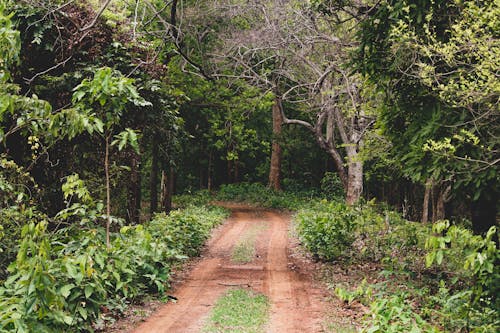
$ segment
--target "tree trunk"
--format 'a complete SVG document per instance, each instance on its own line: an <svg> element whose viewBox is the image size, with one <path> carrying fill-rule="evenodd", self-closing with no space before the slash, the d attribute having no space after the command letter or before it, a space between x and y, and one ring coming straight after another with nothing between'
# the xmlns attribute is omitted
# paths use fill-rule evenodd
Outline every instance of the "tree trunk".
<svg viewBox="0 0 500 333"><path fill-rule="evenodd" d="M208 167L207 170L207 187L208 191L211 191L212 187L212 172L213 154L211 150L209 153Z"/></svg>
<svg viewBox="0 0 500 333"><path fill-rule="evenodd" d="M352 205L358 202L361 197L363 190L363 163L360 161L356 161L348 164L348 182L346 192L346 202L348 205Z"/></svg>
<svg viewBox="0 0 500 333"><path fill-rule="evenodd" d="M158 147L157 138L153 136L152 143L152 159L151 163L150 184L150 211L151 217L157 210L158 206L158 194L157 190L158 178Z"/></svg>
<svg viewBox="0 0 500 333"><path fill-rule="evenodd" d="M109 147L110 143L109 141L111 134L107 134L105 140L105 159L104 164L105 168L106 188L106 211L107 215L106 224L106 245L109 250L110 247L110 234L111 214L110 191L110 185L109 162Z"/></svg>
<svg viewBox="0 0 500 333"><path fill-rule="evenodd" d="M449 185L444 185L446 186L440 188L437 199L436 200L436 206L434 218L434 222L440 220L442 220L446 218L445 205L448 201L449 199L449 195L451 191L451 186Z"/></svg>
<svg viewBox="0 0 500 333"><path fill-rule="evenodd" d="M128 222L132 224L140 224L140 216L141 194L141 184L140 161L140 155L132 151L130 154L130 165L131 169L130 176L130 181L128 185Z"/></svg>
<svg viewBox="0 0 500 333"><path fill-rule="evenodd" d="M163 201L162 203L163 209L167 214L171 212L172 210L172 197L174 194L174 184L175 178L174 180L175 174L174 167L170 165L169 172L167 179L167 182L165 186L166 192L163 196Z"/></svg>
<svg viewBox="0 0 500 333"><path fill-rule="evenodd" d="M279 140L282 132L282 123L283 123L281 107L281 101L279 97L276 97L274 103L272 107L272 120L273 124L272 143L271 160L270 164L269 181L269 187L276 191L281 191L281 172L282 150Z"/></svg>
<svg viewBox="0 0 500 333"><path fill-rule="evenodd" d="M429 177L426 182L425 186L425 190L423 202L422 217L422 223L427 223L429 220L429 209L430 193L432 189L432 181Z"/></svg>
<svg viewBox="0 0 500 333"><path fill-rule="evenodd" d="M239 160L237 159L235 160L234 161L234 172L233 179L236 184L239 180Z"/></svg>

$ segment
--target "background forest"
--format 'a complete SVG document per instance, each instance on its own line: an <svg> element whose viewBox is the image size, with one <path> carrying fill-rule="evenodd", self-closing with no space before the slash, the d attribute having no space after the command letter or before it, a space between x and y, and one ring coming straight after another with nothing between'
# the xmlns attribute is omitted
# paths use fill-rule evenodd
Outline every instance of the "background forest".
<svg viewBox="0 0 500 333"><path fill-rule="evenodd" d="M416 246L427 254L427 266L449 264L435 271L429 294L446 293L450 303L428 305L442 313L420 313L421 331L435 330L493 332L498 328L498 232L500 123L498 70L500 66L500 9L498 1L390 0L375 1L325 0L217 0L0 0L0 283L0 331L41 332L101 329L107 320L103 310L118 313L145 293L162 293L168 285L171 266L197 253L210 231L228 212L208 204L208 195L219 190L219 199L248 200L274 207L300 210L296 218L304 245L319 258L330 261L341 256L355 241L348 236L354 230L374 240L394 216L394 235L376 244L381 252L364 260L383 261L401 231L405 239L416 238L400 246ZM367 327L367 332L407 332L407 326L391 331L381 323ZM364 291L339 297L368 297ZM457 253L467 260L455 263ZM394 306L405 300L390 298Z"/></svg>

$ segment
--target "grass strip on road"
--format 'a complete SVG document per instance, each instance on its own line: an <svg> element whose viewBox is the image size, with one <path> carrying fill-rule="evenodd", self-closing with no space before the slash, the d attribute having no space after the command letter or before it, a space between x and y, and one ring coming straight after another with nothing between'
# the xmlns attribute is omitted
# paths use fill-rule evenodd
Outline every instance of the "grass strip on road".
<svg viewBox="0 0 500 333"><path fill-rule="evenodd" d="M224 294L217 302L208 322L203 330L204 333L228 333L232 332L245 333L258 333L263 332L269 316L269 303L267 297L246 289L233 289Z"/></svg>
<svg viewBox="0 0 500 333"><path fill-rule="evenodd" d="M266 226L259 224L252 227L236 244L233 249L232 252L231 260L236 263L241 264L252 262L255 256L255 244L258 234L264 230Z"/></svg>

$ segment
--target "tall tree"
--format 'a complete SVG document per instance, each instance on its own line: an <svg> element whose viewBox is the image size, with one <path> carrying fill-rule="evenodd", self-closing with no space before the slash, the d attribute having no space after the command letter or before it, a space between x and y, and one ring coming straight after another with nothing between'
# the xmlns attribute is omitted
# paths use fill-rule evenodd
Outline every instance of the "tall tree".
<svg viewBox="0 0 500 333"><path fill-rule="evenodd" d="M500 8L497 1L430 1L396 0L380 2L362 24L358 63L366 75L383 86L388 93L386 103L382 107L382 125L393 144L393 153L405 162L404 171L407 176L423 184L431 181L438 194L437 214L443 217L443 204L453 196L459 195L471 203L474 230L481 233L496 223L499 187L500 115L498 106L500 93L498 82L500 51L498 36Z"/></svg>
<svg viewBox="0 0 500 333"><path fill-rule="evenodd" d="M347 194L346 201L351 204L359 200L363 190L363 163L359 153L363 146L363 137L373 122L372 116L364 109L365 97L362 92L364 83L359 76L352 75L346 67L349 60L349 53L354 45L353 27L348 24L342 25L327 15L312 9L307 3L303 4L293 1L270 2L250 1L244 5L240 4L238 10L233 6L223 7L219 12L224 14L230 28L223 31L222 46L211 53L212 60L220 69L213 76L243 79L266 91L281 92L277 98L297 105L302 111L300 117L293 118L280 106L281 116L284 124L296 124L304 127L312 133L319 146L331 156Z"/></svg>

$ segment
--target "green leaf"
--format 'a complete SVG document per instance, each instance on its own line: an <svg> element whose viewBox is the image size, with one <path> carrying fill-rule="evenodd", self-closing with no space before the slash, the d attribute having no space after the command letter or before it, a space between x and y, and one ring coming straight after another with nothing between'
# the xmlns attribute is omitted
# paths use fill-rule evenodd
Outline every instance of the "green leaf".
<svg viewBox="0 0 500 333"><path fill-rule="evenodd" d="M83 319L86 320L87 320L88 316L88 312L86 308L82 307L78 307L78 311Z"/></svg>
<svg viewBox="0 0 500 333"><path fill-rule="evenodd" d="M65 322L67 325L71 325L73 322L73 318L71 316L67 315L63 315L64 324Z"/></svg>
<svg viewBox="0 0 500 333"><path fill-rule="evenodd" d="M71 290L76 286L73 284L67 284L60 288L60 294L65 298L67 298L70 294Z"/></svg>
<svg viewBox="0 0 500 333"><path fill-rule="evenodd" d="M85 286L84 291L85 297L88 299L92 294L94 290L94 287L90 285L86 285L88 286Z"/></svg>
<svg viewBox="0 0 500 333"><path fill-rule="evenodd" d="M443 258L443 251L437 251L436 256L436 261L439 266L442 262Z"/></svg>

